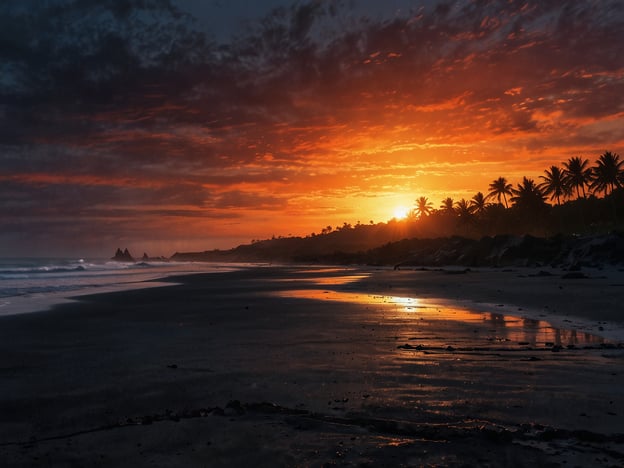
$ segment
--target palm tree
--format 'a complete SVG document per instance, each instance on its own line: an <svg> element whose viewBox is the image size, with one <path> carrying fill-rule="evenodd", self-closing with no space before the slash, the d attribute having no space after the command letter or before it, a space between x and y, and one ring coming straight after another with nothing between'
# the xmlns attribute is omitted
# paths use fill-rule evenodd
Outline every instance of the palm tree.
<svg viewBox="0 0 624 468"><path fill-rule="evenodd" d="M458 216L463 219L468 219L470 218L472 214L472 210L470 206L469 202L462 198L460 201L456 202L456 210L455 210Z"/></svg>
<svg viewBox="0 0 624 468"><path fill-rule="evenodd" d="M454 212L454 202L452 198L451 197L447 197L447 198L443 200L441 205L440 208L443 212L447 213L451 213Z"/></svg>
<svg viewBox="0 0 624 468"><path fill-rule="evenodd" d="M490 191L486 198L491 198L495 197L500 205L502 197L505 207L508 208L507 197L512 195L512 185L507 182L506 178L500 177L493 181L489 186Z"/></svg>
<svg viewBox="0 0 624 468"><path fill-rule="evenodd" d="M473 213L480 215L484 213L488 205L484 196L482 192L478 192L470 201L470 208Z"/></svg>
<svg viewBox="0 0 624 468"><path fill-rule="evenodd" d="M422 196L416 200L416 205L414 210L420 219L430 214L433 210L433 206L431 202L426 197Z"/></svg>
<svg viewBox="0 0 624 468"><path fill-rule="evenodd" d="M588 167L589 161L580 157L571 157L568 161L563 163L564 169L564 177L570 189L576 188L577 198L580 198L580 194L582 190L583 198L586 198L586 194L585 187L590 185L592 178L592 170Z"/></svg>
<svg viewBox="0 0 624 468"><path fill-rule="evenodd" d="M552 165L550 169L545 170L545 176L539 176L545 181L538 186L544 195L550 195L551 200L554 199L557 201L557 205L561 205L560 200L562 196L564 197L569 195L571 191L570 187L567 182L563 171L557 166Z"/></svg>
<svg viewBox="0 0 624 468"><path fill-rule="evenodd" d="M603 191L606 195L616 189L622 187L622 179L624 176L624 171L623 167L624 163L617 154L607 151L600 156L593 168L593 179L590 188L597 192Z"/></svg>
<svg viewBox="0 0 624 468"><path fill-rule="evenodd" d="M531 210L541 207L545 204L545 197L539 186L535 184L534 180L530 179L525 176L522 182L518 184L516 189L512 189L513 196L511 197L511 201L514 202L514 205L520 208L524 208Z"/></svg>

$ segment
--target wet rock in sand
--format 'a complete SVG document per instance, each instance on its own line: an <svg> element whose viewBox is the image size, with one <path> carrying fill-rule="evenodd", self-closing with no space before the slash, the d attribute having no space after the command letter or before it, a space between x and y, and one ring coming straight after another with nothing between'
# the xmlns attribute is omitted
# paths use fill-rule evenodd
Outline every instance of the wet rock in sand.
<svg viewBox="0 0 624 468"><path fill-rule="evenodd" d="M245 410L243 406L239 400L231 400L231 401L227 403L225 411L226 414L231 414L233 413L237 415L241 415L245 413Z"/></svg>
<svg viewBox="0 0 624 468"><path fill-rule="evenodd" d="M565 279L586 279L589 277L583 273L584 272L576 271L572 271L565 274L560 278Z"/></svg>

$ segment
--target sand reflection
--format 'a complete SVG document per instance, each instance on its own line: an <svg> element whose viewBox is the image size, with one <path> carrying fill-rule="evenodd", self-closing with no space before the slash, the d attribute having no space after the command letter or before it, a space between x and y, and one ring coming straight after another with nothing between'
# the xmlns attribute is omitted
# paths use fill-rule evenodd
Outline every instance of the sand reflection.
<svg viewBox="0 0 624 468"><path fill-rule="evenodd" d="M356 282L368 278L369 275L365 274L357 274L353 275L327 276L320 276L316 277L312 276L308 276L299 278L294 277L288 278L274 278L270 280L275 283L302 283L315 284L319 286L328 286L335 285L337 286ZM314 273L318 273L321 271L315 270Z"/></svg>
<svg viewBox="0 0 624 468"><path fill-rule="evenodd" d="M369 316L365 320L382 320L388 324L392 322L403 324L407 340L421 340L428 337L430 344L440 345L451 342L460 346L489 347L512 347L525 346L529 347L582 346L599 344L605 341L602 337L571 329L558 328L546 321L536 320L494 312L469 310L449 303L435 302L412 297L384 295L316 289L296 289L276 292L278 296L321 301L332 301L368 305ZM349 283L352 279L333 283L329 280L340 280L344 278L327 278L328 282L316 282L320 285ZM379 307L371 310L370 306Z"/></svg>

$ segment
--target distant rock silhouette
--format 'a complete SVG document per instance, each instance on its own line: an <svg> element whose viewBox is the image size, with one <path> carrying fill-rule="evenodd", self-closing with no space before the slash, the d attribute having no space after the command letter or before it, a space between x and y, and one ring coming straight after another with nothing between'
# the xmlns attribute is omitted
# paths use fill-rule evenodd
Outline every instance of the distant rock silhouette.
<svg viewBox="0 0 624 468"><path fill-rule="evenodd" d="M130 253L127 248L123 251L119 248L118 248L115 254L111 259L112 260L122 262L135 262L135 260Z"/></svg>
<svg viewBox="0 0 624 468"><path fill-rule="evenodd" d="M152 261L153 262L167 262L170 260L166 257L161 256L153 257L149 256L148 254L144 252L142 258L141 256L141 261L144 262Z"/></svg>

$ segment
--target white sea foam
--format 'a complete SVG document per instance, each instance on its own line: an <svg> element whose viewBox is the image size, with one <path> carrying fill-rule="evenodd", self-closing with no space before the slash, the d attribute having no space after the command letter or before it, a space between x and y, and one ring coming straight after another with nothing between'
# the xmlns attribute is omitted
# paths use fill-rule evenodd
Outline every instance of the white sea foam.
<svg viewBox="0 0 624 468"><path fill-rule="evenodd" d="M44 310L55 304L66 301L68 297L91 293L150 287L160 285L153 281L164 277L203 272L221 272L240 268L240 265L184 262L148 262L126 263L103 260L14 258L15 259L0 259L0 315L10 315Z"/></svg>

